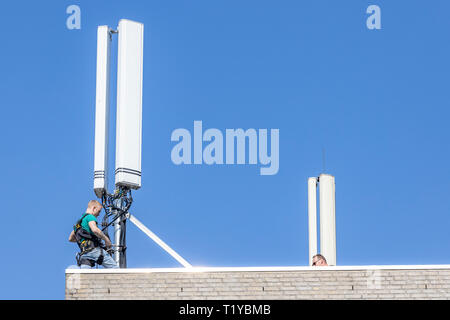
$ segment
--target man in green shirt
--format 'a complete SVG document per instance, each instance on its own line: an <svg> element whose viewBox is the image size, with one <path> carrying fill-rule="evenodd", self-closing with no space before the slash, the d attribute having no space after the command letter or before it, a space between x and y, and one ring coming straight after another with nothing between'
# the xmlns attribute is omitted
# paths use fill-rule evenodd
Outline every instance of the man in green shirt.
<svg viewBox="0 0 450 320"><path fill-rule="evenodd" d="M90 268L92 262L98 263L106 268L118 268L117 264L111 256L102 248L100 246L99 240L104 240L107 249L112 246L111 242L107 236L97 227L97 219L102 209L102 205L96 200L90 200L86 212L79 221L80 227L85 230L80 230L78 241L77 241L76 230L72 230L68 240L71 242L78 242L81 246L81 247L88 246L89 247L81 252L81 268ZM90 263L85 260L91 261Z"/></svg>

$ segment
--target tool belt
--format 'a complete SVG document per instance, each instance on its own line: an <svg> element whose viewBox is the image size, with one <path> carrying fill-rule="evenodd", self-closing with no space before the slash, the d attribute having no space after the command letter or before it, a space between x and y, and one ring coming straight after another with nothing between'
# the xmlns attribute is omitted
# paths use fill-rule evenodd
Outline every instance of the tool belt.
<svg viewBox="0 0 450 320"><path fill-rule="evenodd" d="M95 264L101 265L103 263L104 257L103 253L101 253L97 260L96 260L89 258L84 257L84 254L90 251L95 248L92 248L91 250L83 252L77 253L76 257L77 265L79 266L83 265L87 265L94 268Z"/></svg>
<svg viewBox="0 0 450 320"><path fill-rule="evenodd" d="M98 245L96 246L94 242L91 240L86 239L86 240L81 241L79 245L80 251L81 249L81 254L83 254L91 251L95 248L99 246Z"/></svg>
<svg viewBox="0 0 450 320"><path fill-rule="evenodd" d="M81 250L76 256L77 264L78 266L85 265L89 265L90 267L94 267L96 263L100 265L103 263L103 259L104 259L103 253L101 254L97 260L89 259L91 258L85 258L84 255L98 247L100 247L98 242L87 239L85 239L79 243L80 250Z"/></svg>

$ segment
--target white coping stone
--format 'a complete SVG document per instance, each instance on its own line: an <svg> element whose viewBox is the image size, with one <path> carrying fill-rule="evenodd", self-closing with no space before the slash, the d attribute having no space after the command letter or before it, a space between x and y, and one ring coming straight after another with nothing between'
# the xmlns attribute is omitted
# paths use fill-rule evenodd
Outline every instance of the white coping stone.
<svg viewBox="0 0 450 320"><path fill-rule="evenodd" d="M372 265L370 266L327 266L323 267L301 266L283 266L261 267L200 267L178 268L134 268L112 269L89 269L69 268L65 270L66 274L100 273L119 274L154 273L170 273L174 272L185 273L192 272L196 273L201 272L257 272L300 271L341 271L364 270L415 270L438 269L450 269L450 265Z"/></svg>

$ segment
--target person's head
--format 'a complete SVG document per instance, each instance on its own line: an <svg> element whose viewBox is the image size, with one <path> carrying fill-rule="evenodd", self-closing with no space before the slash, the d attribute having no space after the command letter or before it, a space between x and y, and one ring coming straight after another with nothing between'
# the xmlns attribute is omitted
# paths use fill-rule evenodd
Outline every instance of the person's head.
<svg viewBox="0 0 450 320"><path fill-rule="evenodd" d="M89 213L97 217L100 213L102 209L102 206L99 201L95 200L91 200L90 202L89 200L88 206L86 212L87 213Z"/></svg>
<svg viewBox="0 0 450 320"><path fill-rule="evenodd" d="M317 254L313 256L312 261L312 266L328 266L327 262L324 256L320 254Z"/></svg>

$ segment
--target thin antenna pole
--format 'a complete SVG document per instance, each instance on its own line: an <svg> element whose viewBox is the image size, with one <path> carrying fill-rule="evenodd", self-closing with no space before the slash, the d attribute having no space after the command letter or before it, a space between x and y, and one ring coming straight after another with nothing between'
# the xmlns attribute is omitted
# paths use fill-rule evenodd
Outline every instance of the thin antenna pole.
<svg viewBox="0 0 450 320"><path fill-rule="evenodd" d="M321 172L325 173L326 172L325 159L325 147L322 147L322 155L323 167L323 171Z"/></svg>

